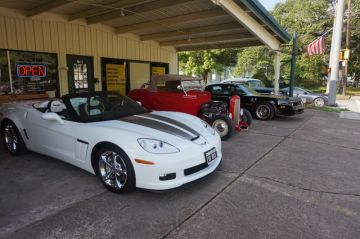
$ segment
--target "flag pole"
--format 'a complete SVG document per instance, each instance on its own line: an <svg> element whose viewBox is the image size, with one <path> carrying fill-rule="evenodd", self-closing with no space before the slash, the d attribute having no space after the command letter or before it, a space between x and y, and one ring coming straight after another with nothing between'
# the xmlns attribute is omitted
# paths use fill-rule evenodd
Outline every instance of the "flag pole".
<svg viewBox="0 0 360 239"><path fill-rule="evenodd" d="M293 34L293 42L292 51L291 66L290 73L289 96L292 97L293 97L294 82L295 78L296 59L297 55L297 35L295 31Z"/></svg>
<svg viewBox="0 0 360 239"><path fill-rule="evenodd" d="M348 10L347 19L346 36L346 50L347 52L350 47L350 39L351 35L350 31L351 27L350 28L351 20L351 0L348 0ZM348 71L348 69L349 59L345 59L345 57L344 56L345 64L344 73L343 88L342 95L345 96L346 94Z"/></svg>

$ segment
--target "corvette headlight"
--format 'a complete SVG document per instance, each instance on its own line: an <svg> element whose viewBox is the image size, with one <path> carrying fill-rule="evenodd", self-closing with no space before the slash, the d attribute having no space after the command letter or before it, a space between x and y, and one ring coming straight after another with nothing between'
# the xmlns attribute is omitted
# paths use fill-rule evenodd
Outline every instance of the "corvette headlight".
<svg viewBox="0 0 360 239"><path fill-rule="evenodd" d="M168 154L180 152L180 150L174 146L160 140L145 138L140 138L137 140L140 146L146 151L150 153L157 154Z"/></svg>
<svg viewBox="0 0 360 239"><path fill-rule="evenodd" d="M201 121L203 125L208 131L210 134L215 135L215 130L206 122L202 120Z"/></svg>

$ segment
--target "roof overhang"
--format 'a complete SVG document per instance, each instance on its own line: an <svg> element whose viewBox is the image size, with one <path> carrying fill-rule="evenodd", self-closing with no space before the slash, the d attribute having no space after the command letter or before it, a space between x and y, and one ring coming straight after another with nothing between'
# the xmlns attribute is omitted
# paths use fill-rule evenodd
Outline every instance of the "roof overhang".
<svg viewBox="0 0 360 239"><path fill-rule="evenodd" d="M290 36L263 7L257 0L128 0L83 0L79 1L73 0L28 0L20 5L12 0L4 0L0 2L0 7L11 8L23 11L26 17L35 18L45 13L55 13L66 17L66 21L73 22L79 21L92 25L111 27L116 34L126 34L130 33L137 36L140 41L154 41L163 47L174 47L177 51L200 50L226 48L235 48L264 45L273 50L278 50L281 44L290 42Z"/></svg>

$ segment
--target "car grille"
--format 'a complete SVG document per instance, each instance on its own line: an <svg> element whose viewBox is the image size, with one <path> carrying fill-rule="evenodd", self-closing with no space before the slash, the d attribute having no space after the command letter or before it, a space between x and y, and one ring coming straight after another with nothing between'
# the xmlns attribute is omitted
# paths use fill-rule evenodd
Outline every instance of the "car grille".
<svg viewBox="0 0 360 239"><path fill-rule="evenodd" d="M206 168L209 165L205 162L203 163L190 168L185 169L184 171L184 175L187 176L198 172Z"/></svg>

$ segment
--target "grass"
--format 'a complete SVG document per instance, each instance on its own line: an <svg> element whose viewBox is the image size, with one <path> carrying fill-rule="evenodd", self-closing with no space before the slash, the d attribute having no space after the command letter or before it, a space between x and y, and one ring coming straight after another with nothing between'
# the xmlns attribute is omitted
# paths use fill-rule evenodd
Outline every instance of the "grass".
<svg viewBox="0 0 360 239"><path fill-rule="evenodd" d="M308 88L304 87L305 89L309 89L311 91L315 93L325 93L326 91L326 86L319 86L317 87L310 87ZM347 92L346 90L348 96L353 95L360 95L360 88L352 87L347 87ZM343 94L337 94L337 98L339 99L348 99L348 97L346 98L338 98L340 96L345 97L341 95Z"/></svg>
<svg viewBox="0 0 360 239"><path fill-rule="evenodd" d="M347 94L354 95L360 95L360 88L351 87L347 87Z"/></svg>
<svg viewBox="0 0 360 239"><path fill-rule="evenodd" d="M310 105L305 107L308 109L311 109L318 110L326 112L331 112L340 113L342 111L348 111L350 110L341 108L337 107L325 106L319 107L315 107L314 105Z"/></svg>
<svg viewBox="0 0 360 239"><path fill-rule="evenodd" d="M304 88L309 90L315 93L325 93L326 91L326 86L320 86L316 87L310 87L308 88L304 87Z"/></svg>

